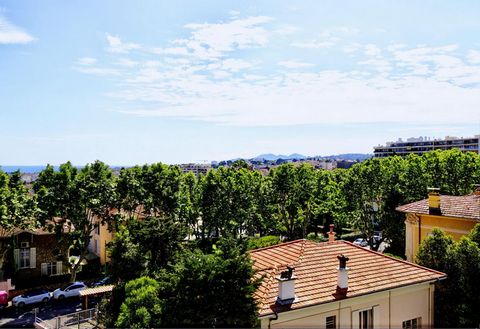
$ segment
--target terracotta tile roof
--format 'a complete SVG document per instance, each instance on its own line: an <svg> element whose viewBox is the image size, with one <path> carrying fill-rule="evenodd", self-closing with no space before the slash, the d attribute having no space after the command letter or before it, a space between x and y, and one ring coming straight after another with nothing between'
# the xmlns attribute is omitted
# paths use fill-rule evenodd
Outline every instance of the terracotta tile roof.
<svg viewBox="0 0 480 329"><path fill-rule="evenodd" d="M445 216L480 220L480 195L472 194L473 195L457 196L440 195L440 203L441 215ZM397 207L395 210L406 213L429 214L428 199L425 199L420 201L415 202Z"/></svg>
<svg viewBox="0 0 480 329"><path fill-rule="evenodd" d="M437 280L446 276L444 273L425 268L411 263L386 256L382 254L357 246L345 241L318 243L306 240L298 240L270 247L254 250L250 252L258 276L263 276L262 284L257 291L256 296L259 306L259 315L263 316L277 312L281 312L334 301L340 298L348 298L417 283ZM297 278L295 282L295 293L298 299L292 304L283 306L276 304L278 293L278 283L276 279L288 264L295 267L294 274ZM346 297L336 296L338 257L341 253L350 258L347 264L349 271L349 287Z"/></svg>

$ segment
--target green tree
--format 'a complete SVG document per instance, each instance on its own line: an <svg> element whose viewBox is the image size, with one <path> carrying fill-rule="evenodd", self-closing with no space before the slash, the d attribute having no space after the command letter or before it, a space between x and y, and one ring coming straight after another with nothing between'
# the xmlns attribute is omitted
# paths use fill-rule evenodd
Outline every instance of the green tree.
<svg viewBox="0 0 480 329"><path fill-rule="evenodd" d="M92 164L87 165L79 171L69 163L61 165L58 172L53 171L53 167L49 166L39 174L39 178L34 182L34 189L37 194L39 206L43 219L47 219L56 224L56 230L63 238L67 240L72 253L78 253L78 259L71 267L71 280L74 281L81 264L85 260L93 231L104 223L110 224L112 219L112 208L116 202L116 181L112 170L102 162L97 161ZM66 225L70 228L65 232Z"/></svg>
<svg viewBox="0 0 480 329"><path fill-rule="evenodd" d="M453 238L447 235L441 230L437 228L434 228L429 236L427 236L421 244L415 259L417 263L426 267L435 269L444 272L448 270L448 268L450 257L454 243Z"/></svg>
<svg viewBox="0 0 480 329"><path fill-rule="evenodd" d="M306 230L313 216L315 205L314 197L316 190L315 172L312 166L308 164L303 164L296 167L290 163L279 166L269 173L272 180L273 201L276 208L274 213L283 234L285 234L288 240L292 240L306 237Z"/></svg>
<svg viewBox="0 0 480 329"><path fill-rule="evenodd" d="M187 230L184 224L171 218L149 217L141 219L134 219L122 226L109 246L111 262L110 270L113 277L119 280L124 281L133 279L142 275L154 275L158 270L163 269L176 258L178 252L183 249L183 243L187 235Z"/></svg>
<svg viewBox="0 0 480 329"><path fill-rule="evenodd" d="M162 303L159 297L159 289L160 287L156 280L148 277L140 277L140 278L130 281L126 284L125 289L126 298L120 309L120 313L116 322L116 326L122 328L153 328L161 326Z"/></svg>
<svg viewBox="0 0 480 329"><path fill-rule="evenodd" d="M22 181L19 171L9 175L0 170L0 270L2 270L9 251L11 248L11 240L7 239L18 229L33 229L40 225L36 218L37 210L36 198L29 193L28 189Z"/></svg>
<svg viewBox="0 0 480 329"><path fill-rule="evenodd" d="M121 210L121 214L129 218L135 217L137 211L144 203L146 192L143 182L143 172L142 168L138 166L135 166L130 168L122 168L120 171L117 184L117 191L118 195L117 204L117 209Z"/></svg>
<svg viewBox="0 0 480 329"><path fill-rule="evenodd" d="M180 191L181 187L182 173L181 169L177 166L170 166L160 163L156 163L149 166L145 165L142 169L142 182L144 193L142 200L145 215L157 217L167 216L174 216L178 214L179 208Z"/></svg>
<svg viewBox="0 0 480 329"><path fill-rule="evenodd" d="M169 301L165 303L162 321L162 326L175 327L252 327L257 324L257 307L253 296L259 284L258 280L254 279L254 272L251 262L243 244L239 247L235 240L229 239L221 241L212 254L205 254L199 251L185 253L174 267L166 282L161 282L161 286L166 287L161 294L161 298Z"/></svg>
<svg viewBox="0 0 480 329"><path fill-rule="evenodd" d="M441 230L435 229L432 231L432 235L427 237L420 246L416 259L419 264L428 267L447 273L447 279L438 283L435 292L435 326L444 328L451 327L476 327L480 321L480 316L478 312L480 308L480 289L478 285L478 273L480 273L480 246L470 237L475 237L478 232L478 223L476 227L469 236L463 236L458 242L454 242L450 236L446 236Z"/></svg>

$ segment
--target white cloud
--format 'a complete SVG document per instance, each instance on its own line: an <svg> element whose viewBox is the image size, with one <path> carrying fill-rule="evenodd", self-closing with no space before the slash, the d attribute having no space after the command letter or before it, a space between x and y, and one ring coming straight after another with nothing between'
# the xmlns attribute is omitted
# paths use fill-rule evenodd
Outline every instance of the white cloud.
<svg viewBox="0 0 480 329"><path fill-rule="evenodd" d="M468 53L467 57L468 61L472 64L480 64L480 51L472 50L471 49Z"/></svg>
<svg viewBox="0 0 480 329"><path fill-rule="evenodd" d="M377 57L381 56L382 51L381 50L377 45L373 44L368 44L364 46L364 50L365 54L366 55L370 57Z"/></svg>
<svg viewBox="0 0 480 329"><path fill-rule="evenodd" d="M97 61L97 59L96 58L88 57L81 57L83 58L79 58L77 62L78 65L86 66L90 66L96 63Z"/></svg>
<svg viewBox="0 0 480 329"><path fill-rule="evenodd" d="M84 66L75 66L74 69L82 73L95 75L100 76L119 76L120 72L117 70L109 68L98 67Z"/></svg>
<svg viewBox="0 0 480 329"><path fill-rule="evenodd" d="M291 46L299 48L314 49L327 48L331 47L336 43L332 40L321 41L317 40L309 40L311 41L303 42L293 42L292 41Z"/></svg>
<svg viewBox="0 0 480 329"><path fill-rule="evenodd" d="M274 33L281 35L290 35L295 33L299 31L301 29L296 26L290 25L286 25L280 27L275 30L274 29Z"/></svg>
<svg viewBox="0 0 480 329"><path fill-rule="evenodd" d="M354 42L356 43L352 43L344 47L343 46L343 51L348 54L352 54L356 52L363 47L362 46L362 45L358 43Z"/></svg>
<svg viewBox="0 0 480 329"><path fill-rule="evenodd" d="M121 66L130 67L130 68L133 67L137 66L140 63L137 61L135 61L128 58L121 58L115 63Z"/></svg>
<svg viewBox="0 0 480 329"><path fill-rule="evenodd" d="M337 27L332 27L324 30L318 34L318 37L307 41L296 41L291 43L291 46L299 48L312 49L330 48L336 44L341 40L349 36L358 34L359 30L355 28L348 27L342 26Z"/></svg>
<svg viewBox="0 0 480 329"><path fill-rule="evenodd" d="M108 51L115 53L127 53L131 50L140 48L140 45L133 43L126 43L122 42L120 37L111 35L112 34L106 33L106 37L108 41L109 45Z"/></svg>
<svg viewBox="0 0 480 329"><path fill-rule="evenodd" d="M293 69L300 68L304 68L316 66L314 64L310 63L302 62L293 60L289 60L287 61L281 61L277 63L279 65L288 68Z"/></svg>
<svg viewBox="0 0 480 329"><path fill-rule="evenodd" d="M387 72L392 70L392 68L390 62L384 59L378 58L371 58L373 59L369 59L362 61L358 63L360 64L366 65L380 72Z"/></svg>
<svg viewBox="0 0 480 329"><path fill-rule="evenodd" d="M186 39L178 39L172 42L181 48L175 47L176 52L183 55L190 54L201 59L217 59L234 50L265 46L268 40L269 32L262 25L271 22L272 18L264 16L257 16L241 19L235 19L225 23L204 23L200 24L194 23L185 25L185 28L192 30L190 38Z"/></svg>
<svg viewBox="0 0 480 329"><path fill-rule="evenodd" d="M292 46L307 48L330 47L339 43L338 49L330 49L332 56L355 53L355 61L351 61L347 69L321 69L320 62L309 62L296 59L277 61L277 65L287 68L283 70L272 68L270 55L275 48L267 49L266 58L262 47L266 47L272 32L267 27L271 17L259 16L244 18L235 18L226 22L185 25L189 35L185 38L174 40L151 51L131 54L120 71L107 67L80 66L75 69L86 73L112 76L117 82L118 88L107 95L119 101L120 112L130 115L150 117L170 117L205 121L225 125L250 126L271 126L311 124L379 123L384 122L407 124L421 121L433 124L462 124L480 120L477 109L480 102L480 66L475 64L477 53L471 51L468 56L470 62L466 65L465 58L457 54L458 45L434 47L420 45L413 47L401 44L382 45L371 43L362 44L342 39L359 34L358 30L344 27L327 29L308 42L292 42ZM135 44L126 44L114 38L108 42L119 52L140 48Z"/></svg>
<svg viewBox="0 0 480 329"><path fill-rule="evenodd" d="M125 113L142 116L179 117L231 125L250 126L310 124L376 123L385 122L405 123L426 122L433 124L467 122L480 119L476 109L480 101L478 90L462 88L425 78L406 78L399 81L377 78L366 80L353 79L339 72L324 72L315 74L290 74L285 76L283 85L271 80L267 85L234 84L229 82L217 89L229 97L216 97L215 87L211 85L212 90L202 93L198 98L187 98L180 104L154 109L143 109L124 111Z"/></svg>
<svg viewBox="0 0 480 329"><path fill-rule="evenodd" d="M0 44L15 44L19 43L22 44L31 42L35 40L35 38L20 28L16 26L11 23L4 17L0 14Z"/></svg>

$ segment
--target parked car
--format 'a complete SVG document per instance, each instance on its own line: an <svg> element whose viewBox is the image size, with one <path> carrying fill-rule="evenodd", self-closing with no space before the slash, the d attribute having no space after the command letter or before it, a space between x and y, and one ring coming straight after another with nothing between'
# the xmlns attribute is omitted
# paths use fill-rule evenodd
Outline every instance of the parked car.
<svg viewBox="0 0 480 329"><path fill-rule="evenodd" d="M36 289L27 292L22 295L17 296L12 299L12 304L17 307L22 307L28 304L33 304L42 302L44 303L48 302L51 298L51 297L50 293L46 290L40 289Z"/></svg>
<svg viewBox="0 0 480 329"><path fill-rule="evenodd" d="M74 282L68 284L61 288L59 288L53 291L52 296L55 299L61 300L62 299L72 297L78 297L80 293L80 291L85 289L88 287L82 282Z"/></svg>
<svg viewBox="0 0 480 329"><path fill-rule="evenodd" d="M352 243L359 246L364 247L368 246L368 243L366 239L362 238L358 238Z"/></svg>
<svg viewBox="0 0 480 329"><path fill-rule="evenodd" d="M113 279L109 276L107 276L102 279L92 284L92 287L97 287L111 284L113 283Z"/></svg>
<svg viewBox="0 0 480 329"><path fill-rule="evenodd" d="M6 291L0 290L0 310L8 306L8 292Z"/></svg>

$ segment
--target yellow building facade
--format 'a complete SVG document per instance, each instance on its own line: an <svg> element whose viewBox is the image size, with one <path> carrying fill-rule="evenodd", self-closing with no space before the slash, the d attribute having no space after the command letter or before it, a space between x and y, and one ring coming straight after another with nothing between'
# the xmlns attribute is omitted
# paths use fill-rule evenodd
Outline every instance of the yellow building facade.
<svg viewBox="0 0 480 329"><path fill-rule="evenodd" d="M480 191L478 190L471 195L461 196L455 196L441 195L436 191L430 192L429 198L419 201L398 207L397 210L406 214L405 227L406 227L405 236L406 247L405 248L405 254L408 261L415 261L415 257L419 249L421 242L432 232L433 228L439 228L448 235L452 236L454 240L458 240L463 236L469 234L475 225L480 222Z"/></svg>
<svg viewBox="0 0 480 329"><path fill-rule="evenodd" d="M94 254L100 258L100 264L104 265L110 261L110 257L108 251L108 243L113 240L114 236L114 232L109 230L107 224L99 224L99 226L93 231L89 246L89 251Z"/></svg>

